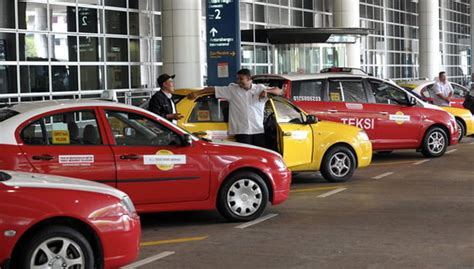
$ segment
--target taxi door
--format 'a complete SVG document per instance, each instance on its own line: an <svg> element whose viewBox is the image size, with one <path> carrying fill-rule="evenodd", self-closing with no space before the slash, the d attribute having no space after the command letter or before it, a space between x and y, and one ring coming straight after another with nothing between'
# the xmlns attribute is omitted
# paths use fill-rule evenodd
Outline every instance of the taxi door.
<svg viewBox="0 0 474 269"><path fill-rule="evenodd" d="M308 124L304 123L305 118L303 114L292 105L282 100L276 98L269 101L273 110L274 115L270 115L270 117L275 117L277 126L277 137L279 150L289 168L310 163L312 162L313 144L313 134L311 126Z"/></svg>
<svg viewBox="0 0 474 269"><path fill-rule="evenodd" d="M367 106L367 109L378 113L376 124L377 142L373 145L375 150L390 149L397 148L397 149L418 147L423 131L422 123L422 114L418 105L409 105L409 97L405 91L385 82L377 80L369 80L374 97L373 104Z"/></svg>
<svg viewBox="0 0 474 269"><path fill-rule="evenodd" d="M79 178L106 183L115 187L115 165L112 153L104 131L98 123L96 111L93 107L88 108L61 110L32 119L19 128L20 131L19 136L22 142L20 147L26 157L33 168L34 172ZM18 167L18 170L27 170L23 167Z"/></svg>
<svg viewBox="0 0 474 269"><path fill-rule="evenodd" d="M135 204L141 205L163 203L200 201L205 200L209 197L210 181L210 175L208 154L197 144L186 145L182 135L169 128L167 123L163 123L144 115L126 110L119 110L114 108L102 112L104 120L108 125L107 131L114 142L112 147L117 169L117 187L129 195Z"/></svg>
<svg viewBox="0 0 474 269"><path fill-rule="evenodd" d="M229 106L228 101L222 99L218 99L213 95L206 95L198 98L194 100L184 99L177 104L177 111L179 111L183 114L183 118L177 122L179 126L199 137L207 138L213 140L227 140L234 141L235 137L228 135L228 124Z"/></svg>

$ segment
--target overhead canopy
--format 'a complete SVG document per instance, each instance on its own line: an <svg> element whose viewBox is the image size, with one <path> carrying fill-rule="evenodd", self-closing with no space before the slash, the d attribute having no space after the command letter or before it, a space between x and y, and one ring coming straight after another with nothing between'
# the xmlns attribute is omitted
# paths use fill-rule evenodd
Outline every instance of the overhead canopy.
<svg viewBox="0 0 474 269"><path fill-rule="evenodd" d="M270 29L255 29L255 38L254 35L254 30L241 30L241 38L242 42L257 42L275 44L296 44L319 43L354 43L358 37L370 34L374 30L369 28L274 28Z"/></svg>

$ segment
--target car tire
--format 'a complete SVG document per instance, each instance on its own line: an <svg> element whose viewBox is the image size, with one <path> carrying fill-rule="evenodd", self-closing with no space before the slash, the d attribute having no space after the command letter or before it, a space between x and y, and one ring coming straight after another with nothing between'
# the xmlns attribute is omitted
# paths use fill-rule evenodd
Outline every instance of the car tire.
<svg viewBox="0 0 474 269"><path fill-rule="evenodd" d="M326 180L330 182L345 182L351 178L355 170L356 166L356 162L355 157L353 153L348 147L344 146L335 146L327 151L324 156L321 166L320 172Z"/></svg>
<svg viewBox="0 0 474 269"><path fill-rule="evenodd" d="M458 138L458 142L462 142L461 141L465 135L466 133L464 125L461 120L457 119L456 118L456 123L460 131L460 134Z"/></svg>
<svg viewBox="0 0 474 269"><path fill-rule="evenodd" d="M445 131L441 128L437 127L433 127L428 130L423 140L422 149L421 151L424 156L431 158L439 157L443 155L447 149L448 145L448 137Z"/></svg>
<svg viewBox="0 0 474 269"><path fill-rule="evenodd" d="M234 222L241 222L253 220L261 216L265 210L269 199L269 195L267 186L262 177L255 173L251 172L238 172L226 180L222 185L219 192L217 202L217 210L227 219Z"/></svg>
<svg viewBox="0 0 474 269"><path fill-rule="evenodd" d="M83 235L74 229L64 226L51 226L38 232L23 246L20 257L15 257L19 260L13 262L18 264L18 268L32 268L33 264L39 267L42 265L46 267L51 264L49 267L53 267L58 265L62 268L65 263L66 268L72 268L72 259L81 259L80 261L81 268L98 268L94 263L94 253L91 245Z"/></svg>

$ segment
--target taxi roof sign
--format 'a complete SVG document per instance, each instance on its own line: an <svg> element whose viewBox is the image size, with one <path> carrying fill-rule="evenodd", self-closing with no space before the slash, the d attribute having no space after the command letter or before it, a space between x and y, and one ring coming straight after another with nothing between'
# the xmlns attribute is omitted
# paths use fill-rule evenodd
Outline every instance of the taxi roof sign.
<svg viewBox="0 0 474 269"><path fill-rule="evenodd" d="M320 70L320 73L345 73L361 75L368 75L368 73L363 70L358 68L340 67L331 67L329 68L325 68Z"/></svg>

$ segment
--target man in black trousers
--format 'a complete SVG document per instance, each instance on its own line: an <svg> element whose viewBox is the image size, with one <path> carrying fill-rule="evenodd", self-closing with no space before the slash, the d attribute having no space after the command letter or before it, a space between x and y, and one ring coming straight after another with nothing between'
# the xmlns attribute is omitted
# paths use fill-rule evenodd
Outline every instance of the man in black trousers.
<svg viewBox="0 0 474 269"><path fill-rule="evenodd" d="M149 103L148 110L170 121L176 125L178 120L182 118L181 114L177 112L176 107L173 101L172 96L174 92L174 81L175 75L169 75L165 73L159 76L157 80L160 89L161 90L154 94Z"/></svg>

